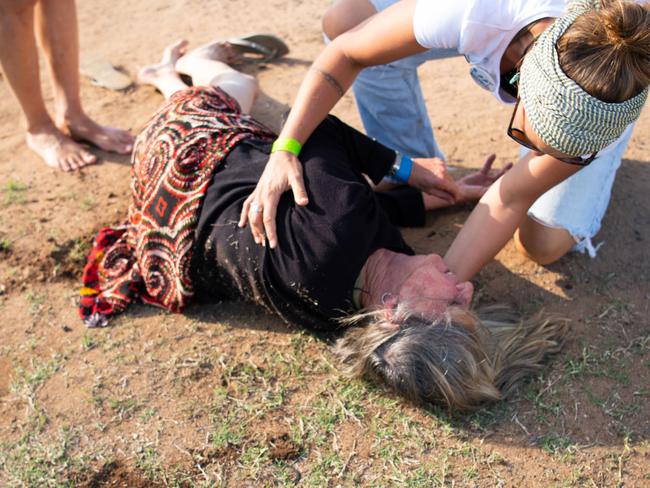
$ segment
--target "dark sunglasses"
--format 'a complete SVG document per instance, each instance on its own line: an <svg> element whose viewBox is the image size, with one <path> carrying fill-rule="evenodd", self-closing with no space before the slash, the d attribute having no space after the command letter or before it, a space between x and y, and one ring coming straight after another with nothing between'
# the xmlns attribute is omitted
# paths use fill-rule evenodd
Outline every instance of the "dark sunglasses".
<svg viewBox="0 0 650 488"><path fill-rule="evenodd" d="M542 154L546 154L534 145L528 138L523 130L513 127L514 121L520 101L518 97L517 98L507 131L508 136L521 145L527 148ZM577 156L565 156L563 157L551 156L565 163L582 166L587 166L595 159L598 152L597 151L587 157Z"/></svg>
<svg viewBox="0 0 650 488"><path fill-rule="evenodd" d="M524 58L537 41L537 37L536 35L525 49L516 65L510 70L500 75L500 88L515 99L518 97L518 90L519 72ZM530 24L517 33L511 42L513 42L517 40L531 28Z"/></svg>
<svg viewBox="0 0 650 488"><path fill-rule="evenodd" d="M519 69L519 63L516 67L500 76L500 88L506 93L515 99L518 97L518 91Z"/></svg>

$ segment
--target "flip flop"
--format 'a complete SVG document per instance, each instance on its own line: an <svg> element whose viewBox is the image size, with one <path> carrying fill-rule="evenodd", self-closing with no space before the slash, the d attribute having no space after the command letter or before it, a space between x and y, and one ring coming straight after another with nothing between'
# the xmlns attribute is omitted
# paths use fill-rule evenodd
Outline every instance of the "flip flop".
<svg viewBox="0 0 650 488"><path fill-rule="evenodd" d="M97 58L84 63L80 66L80 71L82 75L88 78L93 85L117 91L122 91L132 86L133 82L129 76L118 70L114 66L110 61L104 58Z"/></svg>
<svg viewBox="0 0 650 488"><path fill-rule="evenodd" d="M227 40L242 57L244 61L255 62L265 62L285 56L289 52L289 48L284 41L274 34L262 33L232 38Z"/></svg>

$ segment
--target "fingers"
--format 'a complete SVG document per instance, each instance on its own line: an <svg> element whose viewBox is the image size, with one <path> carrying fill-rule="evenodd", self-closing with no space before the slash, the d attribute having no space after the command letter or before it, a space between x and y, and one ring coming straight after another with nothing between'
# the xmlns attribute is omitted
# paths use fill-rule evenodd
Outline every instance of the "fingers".
<svg viewBox="0 0 650 488"><path fill-rule="evenodd" d="M254 240L258 245L265 245L264 215L265 208L266 204L261 204L255 201L250 204L250 209L248 215L248 220L250 225L250 229Z"/></svg>
<svg viewBox="0 0 650 488"><path fill-rule="evenodd" d="M266 233L266 237L268 240L270 248L274 249L277 245L276 222L275 222L277 210L278 201L266 201L263 211L263 222L264 230ZM262 236L262 245L264 245L264 236Z"/></svg>
<svg viewBox="0 0 650 488"><path fill-rule="evenodd" d="M446 191L438 188L429 189L426 193L434 197L441 199L446 202L450 205L454 205L457 196L453 195Z"/></svg>
<svg viewBox="0 0 650 488"><path fill-rule="evenodd" d="M302 175L302 167L298 159L293 155L283 151L272 153L254 191L244 202L238 224L240 228L249 224L252 235L256 243L264 246L267 240L271 248L275 248L277 244L276 222L277 206L282 194L291 188L296 205L304 206L309 202Z"/></svg>
<svg viewBox="0 0 650 488"><path fill-rule="evenodd" d="M488 189L489 185L483 186L485 185L467 185L464 189L464 202L475 202L481 199Z"/></svg>
<svg viewBox="0 0 650 488"><path fill-rule="evenodd" d="M280 194L271 193L260 203L257 193L252 193L246 200L243 205L238 224L240 228L250 224L250 229L254 240L256 244L265 246L267 239L271 248L277 247L277 235L275 222Z"/></svg>
<svg viewBox="0 0 650 488"><path fill-rule="evenodd" d="M297 205L304 206L308 204L308 198L303 179L301 174L296 176L290 179L290 184L295 201Z"/></svg>
<svg viewBox="0 0 650 488"><path fill-rule="evenodd" d="M459 190L457 185L453 179L447 174L445 179L440 179L439 182L438 189L442 190L450 196L452 200L452 203L458 198L459 194Z"/></svg>
<svg viewBox="0 0 650 488"><path fill-rule="evenodd" d="M496 154L490 154L486 159L480 171L480 173L487 175L488 175L496 158Z"/></svg>
<svg viewBox="0 0 650 488"><path fill-rule="evenodd" d="M502 176L513 167L513 163L511 162L509 162L498 172L496 178L495 176L495 180L501 177Z"/></svg>
<svg viewBox="0 0 650 488"><path fill-rule="evenodd" d="M240 221L239 219L238 226L241 228L245 227L248 221L248 212L250 211L250 207L254 197L254 194L251 194L244 202L240 216Z"/></svg>

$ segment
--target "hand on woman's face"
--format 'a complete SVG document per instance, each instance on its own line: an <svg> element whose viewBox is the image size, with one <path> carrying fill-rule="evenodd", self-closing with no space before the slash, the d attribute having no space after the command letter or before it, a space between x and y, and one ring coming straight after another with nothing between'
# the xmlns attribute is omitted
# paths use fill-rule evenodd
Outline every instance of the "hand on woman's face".
<svg viewBox="0 0 650 488"><path fill-rule="evenodd" d="M428 316L436 316L442 314L451 306L463 308L469 308L474 290L470 282L460 282L450 271L440 256L434 254L422 257L411 272L400 287L397 301L401 303L408 303L411 311Z"/></svg>

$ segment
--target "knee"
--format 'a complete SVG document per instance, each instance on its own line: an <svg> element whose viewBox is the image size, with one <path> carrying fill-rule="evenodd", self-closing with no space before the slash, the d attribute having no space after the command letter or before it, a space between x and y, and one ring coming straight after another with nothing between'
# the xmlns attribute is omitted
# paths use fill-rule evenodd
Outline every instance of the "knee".
<svg viewBox="0 0 650 488"><path fill-rule="evenodd" d="M341 18L340 18L338 5L334 3L327 9L322 18L321 25L322 32L326 35L329 40L333 40L345 31L341 25Z"/></svg>
<svg viewBox="0 0 650 488"><path fill-rule="evenodd" d="M254 99L257 95L259 90L259 84L256 78L250 75L246 74L242 74L241 83L245 90L249 92Z"/></svg>
<svg viewBox="0 0 650 488"><path fill-rule="evenodd" d="M519 252L539 265L548 265L557 261L570 251L575 244L575 242L569 233L563 229L546 228L540 224L535 224L540 228L532 229L523 226L518 229L514 236L515 246Z"/></svg>
<svg viewBox="0 0 650 488"><path fill-rule="evenodd" d="M337 0L326 11L323 16L321 23L321 27L324 34L331 40L348 31L376 13L375 8L369 0Z"/></svg>

